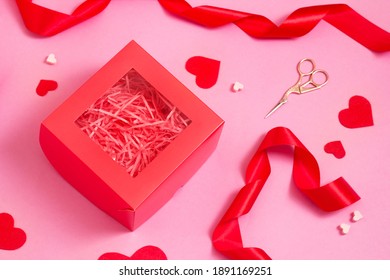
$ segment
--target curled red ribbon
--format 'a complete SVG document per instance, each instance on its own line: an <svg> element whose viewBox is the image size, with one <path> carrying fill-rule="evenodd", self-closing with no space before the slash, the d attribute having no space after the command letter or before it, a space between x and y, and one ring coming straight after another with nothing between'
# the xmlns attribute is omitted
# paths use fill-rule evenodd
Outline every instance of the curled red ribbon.
<svg viewBox="0 0 390 280"><path fill-rule="evenodd" d="M291 13L279 27L264 16L210 6L203 6L193 7L184 0L159 0L159 2L165 9L179 17L207 27L217 27L231 23L236 25L249 35L256 38L293 38L305 35L311 31L321 20L324 20L372 51L383 52L390 50L390 33L370 22L347 5L343 4L338 4L303 7ZM32 32L44 36L52 36L88 19L103 11L109 4L111 0L89 0L85 1L77 7L71 15L64 14L32 3L32 0L16 0L19 9L26 27Z"/></svg>
<svg viewBox="0 0 390 280"><path fill-rule="evenodd" d="M61 32L96 15L105 9L111 1L109 0L87 0L82 3L73 11L71 15L66 14L53 10L49 9L33 3L32 0L16 0L17 4L26 27L32 32L42 36L52 36Z"/></svg>
<svg viewBox="0 0 390 280"><path fill-rule="evenodd" d="M241 189L220 221L214 231L212 241L215 248L230 259L260 259L264 260L271 259L265 251L259 248L243 246L239 223L238 219L249 212L261 191L271 172L270 163L268 158L267 149L280 146L292 146L294 151L293 173L293 177L296 187L315 204L324 211L333 211L341 209L356 202L361 198L358 195L346 181L341 177L330 183L320 187L320 174L318 164L315 158L289 129L282 127L278 127L269 131L263 140L258 149L249 163L246 173L246 185Z"/></svg>
<svg viewBox="0 0 390 280"><path fill-rule="evenodd" d="M204 6L193 7L184 0L159 0L159 2L165 9L179 17L210 28L219 27L228 24L233 23L249 35L255 38L296 38L307 34L322 20L326 21L356 41L372 51L383 52L390 50L390 33L382 29L369 21L346 4L340 4L324 5L305 7L298 9L288 16L279 27L266 17L259 15L216 7L204 5Z"/></svg>

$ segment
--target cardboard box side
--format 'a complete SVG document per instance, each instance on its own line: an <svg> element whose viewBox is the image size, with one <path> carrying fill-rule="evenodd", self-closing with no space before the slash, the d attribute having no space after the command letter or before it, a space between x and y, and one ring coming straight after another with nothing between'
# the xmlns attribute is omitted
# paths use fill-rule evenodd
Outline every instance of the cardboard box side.
<svg viewBox="0 0 390 280"><path fill-rule="evenodd" d="M67 181L85 197L102 210L117 220L127 228L132 229L134 220L134 212L131 206L129 205L122 199L100 178L84 163L71 151L42 123L41 125L39 138L41 147L45 155L53 166L66 181ZM125 211L117 211L119 210L127 210Z"/></svg>
<svg viewBox="0 0 390 280"><path fill-rule="evenodd" d="M178 189L184 185L205 162L215 149L219 140L222 131L223 123L222 119L220 124L213 133L198 146L198 148L191 153L182 164L177 167L170 175L144 202L136 211L135 213L134 230L148 219L164 205L168 202Z"/></svg>
<svg viewBox="0 0 390 280"><path fill-rule="evenodd" d="M159 63L134 41L132 41L127 45L89 79L74 93L54 111L50 115L44 122L45 126L70 150L109 185L115 193L135 209L161 184L178 165L210 135L222 120ZM123 167L115 162L75 124L75 120L109 88L115 84L126 73L131 69L134 69L161 92L161 94L192 120L191 124L163 151L135 178L131 178Z"/></svg>

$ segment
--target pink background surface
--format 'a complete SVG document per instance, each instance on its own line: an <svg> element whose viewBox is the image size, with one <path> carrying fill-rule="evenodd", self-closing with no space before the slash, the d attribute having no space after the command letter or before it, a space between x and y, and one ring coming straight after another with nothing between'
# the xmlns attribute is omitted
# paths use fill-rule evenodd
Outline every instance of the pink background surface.
<svg viewBox="0 0 390 280"><path fill-rule="evenodd" d="M363 198L356 204L334 213L323 213L306 200L291 183L292 154L286 150L271 153L272 174L251 212L240 220L245 245L262 247L273 259L390 259L390 188L389 184L390 148L388 138L390 134L389 93L390 53L378 54L371 52L325 22L321 22L310 34L295 40L258 40L251 38L233 25L211 30L200 27L171 16L155 1L134 0L130 1L114 0L105 11L92 19L51 38L39 38L26 31L14 1L0 1L1 32L0 101L0 211L12 214L17 227L23 228L27 234L27 243L16 251L0 251L0 259L96 259L105 252L117 252L128 255L146 245L159 246L170 259L224 259L211 245L211 233L237 191L242 187L245 166L266 132L276 126L285 126L291 129L319 161L323 185L342 175ZM39 125L45 117L133 38L194 93L226 121L219 145L210 158L185 186L177 192L171 201L136 231L130 232L83 197L58 175L42 153L38 141ZM304 57L314 58L319 68L329 71L330 83L321 90L301 96L292 96L289 103L265 121L264 116L297 79L296 63ZM335 1L287 1L283 0L267 1L189 1L193 5L209 4L264 15L278 23L295 9L304 6L339 3ZM343 128L338 119L338 112L347 107L349 98L359 94L371 101L375 126L354 129ZM184 67L186 60L197 55L221 60L218 83L210 89L200 89ZM349 1L344 2L385 30L390 30L390 1ZM60 88L44 97L37 96L35 89L40 79L55 79ZM324 144L341 139L347 155L340 160L324 152ZM364 219L352 225L349 235L341 236L336 226L350 220L350 213L356 209L362 212ZM80 1L63 1L35 0L34 2L69 13ZM58 62L54 67L44 63L45 57L52 52L57 56ZM229 89L236 80L245 85L243 92L233 93Z"/></svg>

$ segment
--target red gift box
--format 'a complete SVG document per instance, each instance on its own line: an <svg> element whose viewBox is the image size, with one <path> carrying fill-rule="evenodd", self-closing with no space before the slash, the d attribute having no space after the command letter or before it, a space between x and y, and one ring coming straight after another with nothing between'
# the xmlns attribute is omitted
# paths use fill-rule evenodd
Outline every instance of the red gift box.
<svg viewBox="0 0 390 280"><path fill-rule="evenodd" d="M216 147L224 122L171 74L136 43L132 41L95 74L48 117L42 122L40 132L40 143L43 151L56 170L77 190L97 206L131 230L135 229L149 218L170 199L178 188L184 185L209 156ZM142 88L135 91L147 92L148 96L138 95L134 98L121 95L120 101L114 100L118 96L111 93L123 91L122 85L127 88L132 88L134 84L142 84ZM139 117L138 110L158 119L145 123L144 117ZM104 106L127 108L115 113L108 113ZM132 104L133 98L146 103ZM171 141L161 145L160 138ZM160 104L156 110L150 107L156 103ZM168 124L173 134L168 134L166 127ZM149 131L151 126L161 126ZM110 130L114 125L115 133ZM132 107L123 107L130 103ZM99 140L94 139L98 134ZM121 148L115 147L119 143Z"/></svg>

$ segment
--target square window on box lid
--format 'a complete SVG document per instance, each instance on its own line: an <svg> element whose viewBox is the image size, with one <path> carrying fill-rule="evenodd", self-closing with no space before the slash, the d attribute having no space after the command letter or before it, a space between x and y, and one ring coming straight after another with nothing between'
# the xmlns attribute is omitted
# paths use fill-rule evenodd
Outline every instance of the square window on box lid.
<svg viewBox="0 0 390 280"><path fill-rule="evenodd" d="M177 189L184 185L216 148L224 121L220 118L135 42L131 42L115 56L42 122L40 132L40 144L47 158L55 168L69 183L94 204L131 230L135 229L149 218L171 198Z"/></svg>

